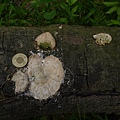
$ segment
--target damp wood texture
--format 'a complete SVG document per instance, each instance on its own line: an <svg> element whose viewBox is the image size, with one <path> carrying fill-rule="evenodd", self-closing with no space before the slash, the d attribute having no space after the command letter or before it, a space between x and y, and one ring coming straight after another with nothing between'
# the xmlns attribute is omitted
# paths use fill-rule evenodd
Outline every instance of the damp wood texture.
<svg viewBox="0 0 120 120"><path fill-rule="evenodd" d="M63 25L61 29L58 25L53 25L51 26L43 27L39 28L29 27L0 27L0 119L3 120L20 120L38 116L43 115L47 115L76 112L85 113L95 113L120 114L120 28L114 27L94 27L72 26L67 26ZM12 63L12 58L15 54L19 53L23 53L27 56L29 56L29 51L37 52L34 46L34 41L38 36L45 32L50 32L56 40L56 47L53 49L44 53L45 56L52 55L56 56L63 64L64 70L66 71L64 80L56 94L46 100L37 100L32 97L27 96L25 92L21 93L15 94L15 83L11 79L13 74L16 70ZM112 41L104 46L97 45L93 39L93 35L100 33L106 33L112 35Z"/></svg>

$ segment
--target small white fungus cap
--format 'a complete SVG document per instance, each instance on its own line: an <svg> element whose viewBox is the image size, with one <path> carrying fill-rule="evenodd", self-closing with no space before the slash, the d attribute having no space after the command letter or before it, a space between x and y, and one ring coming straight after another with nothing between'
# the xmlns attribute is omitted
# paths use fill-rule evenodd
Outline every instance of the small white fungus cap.
<svg viewBox="0 0 120 120"><path fill-rule="evenodd" d="M16 67L21 68L19 67L24 67L27 63L28 60L26 55L22 53L17 53L19 54L14 55L12 59L12 64Z"/></svg>

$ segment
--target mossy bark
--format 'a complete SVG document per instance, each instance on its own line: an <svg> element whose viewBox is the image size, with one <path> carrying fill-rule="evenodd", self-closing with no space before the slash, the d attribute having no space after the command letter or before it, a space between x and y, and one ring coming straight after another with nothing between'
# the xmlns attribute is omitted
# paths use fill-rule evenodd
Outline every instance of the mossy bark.
<svg viewBox="0 0 120 120"><path fill-rule="evenodd" d="M0 119L5 120L7 119L12 120L17 119L19 120L32 117L39 116L45 114L55 114L75 112L86 113L111 113L120 114L120 28L114 27L93 27L73 26L69 26L63 25L62 29L59 29L59 25L51 25L53 26L48 26L40 28L18 27L1 27L0 30L0 88L1 92L0 97ZM33 45L34 41L37 36L45 31L49 31L55 38L57 44L55 49L48 52L46 55L52 54L59 58L63 63L64 68L66 71L64 82L61 87L57 94L50 98L46 100L42 101L36 100L33 98L24 96L24 94L14 94L14 89L15 87L14 82L11 81L11 78L16 68L12 65L11 60L14 54L22 52L28 56L30 51L36 52ZM100 46L96 44L92 36L102 32L107 33L111 35L113 39L111 43L104 46Z"/></svg>

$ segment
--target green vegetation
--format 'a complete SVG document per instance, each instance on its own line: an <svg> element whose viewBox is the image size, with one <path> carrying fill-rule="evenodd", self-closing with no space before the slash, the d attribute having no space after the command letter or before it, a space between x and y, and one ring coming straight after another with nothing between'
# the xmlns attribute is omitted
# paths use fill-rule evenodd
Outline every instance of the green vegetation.
<svg viewBox="0 0 120 120"><path fill-rule="evenodd" d="M120 25L120 2L103 2L104 5L108 7L110 7L110 9L105 13L107 14L114 15L112 16L116 15L115 16L114 19L109 20L108 23L109 27L111 25Z"/></svg>
<svg viewBox="0 0 120 120"><path fill-rule="evenodd" d="M50 50L51 48L51 44L46 42L42 43L40 43L39 47L40 45L40 49L45 50Z"/></svg>
<svg viewBox="0 0 120 120"><path fill-rule="evenodd" d="M19 2L16 0L2 0L2 3L0 0L0 26L42 26L54 24L62 24L77 25L96 26L119 26L120 24L120 1L118 0L21 0L21 2Z"/></svg>

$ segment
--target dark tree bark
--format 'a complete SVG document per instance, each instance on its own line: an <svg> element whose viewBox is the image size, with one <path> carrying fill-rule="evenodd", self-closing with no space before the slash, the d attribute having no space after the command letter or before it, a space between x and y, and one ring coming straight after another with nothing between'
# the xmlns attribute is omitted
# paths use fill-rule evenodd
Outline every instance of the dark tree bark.
<svg viewBox="0 0 120 120"><path fill-rule="evenodd" d="M61 29L59 29L59 25L49 26L40 28L14 27L1 27L0 30L0 92L1 90L0 99L0 119L3 120L19 120L29 118L33 116L38 116L46 114L55 114L75 112L95 113L105 113L109 114L112 113L116 114L120 114L120 28L114 27L94 27L72 26L65 26ZM34 39L40 34L46 31L50 31L55 38L57 45L55 49L46 54L52 54L58 57L63 62L64 68L66 71L66 75L64 81L59 90L57 94L50 98L46 100L40 101L35 99L31 97L27 97L22 94L14 94L14 83L10 79L15 69L11 62L13 55L20 52L24 53L29 56L29 50L35 51L33 44ZM113 39L111 43L104 46L100 46L96 44L94 39L92 38L93 34L101 33L102 31L111 35Z"/></svg>

